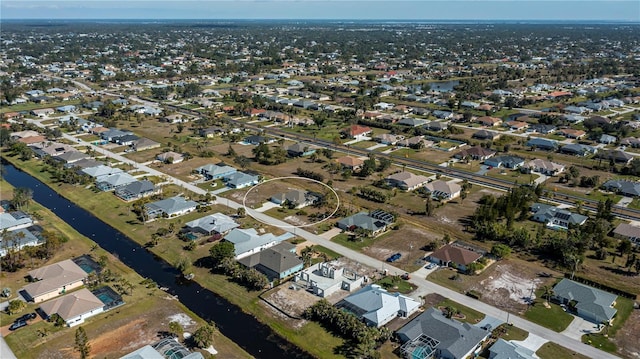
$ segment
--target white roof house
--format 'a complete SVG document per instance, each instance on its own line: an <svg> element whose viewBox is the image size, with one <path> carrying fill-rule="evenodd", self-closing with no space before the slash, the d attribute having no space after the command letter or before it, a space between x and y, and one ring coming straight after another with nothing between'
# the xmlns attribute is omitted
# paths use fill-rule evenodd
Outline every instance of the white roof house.
<svg viewBox="0 0 640 359"><path fill-rule="evenodd" d="M378 285L372 284L355 293L350 295L341 301L338 306L354 314L365 321L369 326L380 327L397 317L405 318L416 312L419 308L421 303L398 293L390 293Z"/></svg>
<svg viewBox="0 0 640 359"><path fill-rule="evenodd" d="M259 235L254 228L243 229L235 228L225 236L224 240L233 243L235 248L235 258L240 259L248 256L275 245L279 242L277 237L270 233Z"/></svg>
<svg viewBox="0 0 640 359"><path fill-rule="evenodd" d="M215 233L225 233L239 226L239 224L237 223L230 217L221 213L217 213L208 215L186 223L185 226L188 230L204 233L209 235Z"/></svg>

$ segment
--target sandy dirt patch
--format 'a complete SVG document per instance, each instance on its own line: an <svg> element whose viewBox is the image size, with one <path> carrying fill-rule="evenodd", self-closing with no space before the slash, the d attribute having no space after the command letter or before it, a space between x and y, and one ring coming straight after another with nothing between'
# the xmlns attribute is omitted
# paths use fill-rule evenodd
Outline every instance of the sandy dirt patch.
<svg viewBox="0 0 640 359"><path fill-rule="evenodd" d="M638 334L640 331L640 310L634 310L625 323L622 329L620 329L612 339L618 347L618 354L625 358L640 358L640 342L638 339Z"/></svg>

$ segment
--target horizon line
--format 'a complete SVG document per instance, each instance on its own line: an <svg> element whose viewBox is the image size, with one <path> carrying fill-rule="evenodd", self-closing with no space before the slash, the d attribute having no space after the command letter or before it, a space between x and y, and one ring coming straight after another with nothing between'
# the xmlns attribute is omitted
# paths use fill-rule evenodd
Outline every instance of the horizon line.
<svg viewBox="0 0 640 359"><path fill-rule="evenodd" d="M2 18L0 15L0 20L5 21L71 21L82 22L105 21L311 21L315 22L322 21L352 21L361 22L365 21L386 22L479 22L490 22L494 21L509 22L569 22L573 23L590 22L623 23L636 23L640 24L640 20L610 19L507 19L496 18L494 19L457 19L453 18L449 19L397 19L373 18L369 19L357 18L327 18L323 19L311 18L91 18L87 19L73 18Z"/></svg>

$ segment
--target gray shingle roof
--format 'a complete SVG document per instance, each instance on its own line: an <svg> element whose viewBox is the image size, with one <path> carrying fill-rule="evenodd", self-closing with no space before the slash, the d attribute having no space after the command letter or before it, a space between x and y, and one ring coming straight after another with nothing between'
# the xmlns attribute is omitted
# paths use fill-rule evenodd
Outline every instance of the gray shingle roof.
<svg viewBox="0 0 640 359"><path fill-rule="evenodd" d="M608 321L616 314L617 310L611 307L612 303L617 299L616 295L564 278L553 289L554 295L558 297L565 298L570 301L574 300L577 302L576 307L579 311L587 312L600 322Z"/></svg>

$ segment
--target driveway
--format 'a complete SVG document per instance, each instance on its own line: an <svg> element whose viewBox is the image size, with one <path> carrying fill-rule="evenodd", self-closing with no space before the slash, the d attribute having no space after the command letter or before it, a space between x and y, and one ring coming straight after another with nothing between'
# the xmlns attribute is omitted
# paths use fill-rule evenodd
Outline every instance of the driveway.
<svg viewBox="0 0 640 359"><path fill-rule="evenodd" d="M479 322L473 325L480 328L486 327L485 326L489 325L489 326L488 330L492 331L493 330L502 324L506 322L502 320L494 317L492 317L487 315L486 317Z"/></svg>
<svg viewBox="0 0 640 359"><path fill-rule="evenodd" d="M254 209L259 212L264 212L270 209L280 207L280 205L269 201L270 202L265 202L260 208Z"/></svg>
<svg viewBox="0 0 640 359"><path fill-rule="evenodd" d="M574 317L574 319L566 329L561 333L569 337L577 340L581 340L581 337L586 334L592 333L596 333L600 331L599 326L595 324L585 320L579 317Z"/></svg>
<svg viewBox="0 0 640 359"><path fill-rule="evenodd" d="M384 144L375 144L377 145L372 146L366 149L369 150L374 150L378 148L384 147L388 146Z"/></svg>
<svg viewBox="0 0 640 359"><path fill-rule="evenodd" d="M517 341L513 340L510 342L512 342L535 352L543 345L549 341L539 336L530 333L527 338L523 341Z"/></svg>
<svg viewBox="0 0 640 359"><path fill-rule="evenodd" d="M335 227L319 235L319 237L329 240L334 237L341 233L343 231L339 228Z"/></svg>
<svg viewBox="0 0 640 359"><path fill-rule="evenodd" d="M480 170L475 173L477 175L483 176L484 175L490 170L490 167L485 165L481 165Z"/></svg>
<svg viewBox="0 0 640 359"><path fill-rule="evenodd" d="M622 197L618 203L616 204L619 206L624 207L628 207L631 202L632 202L633 198L627 197Z"/></svg>

